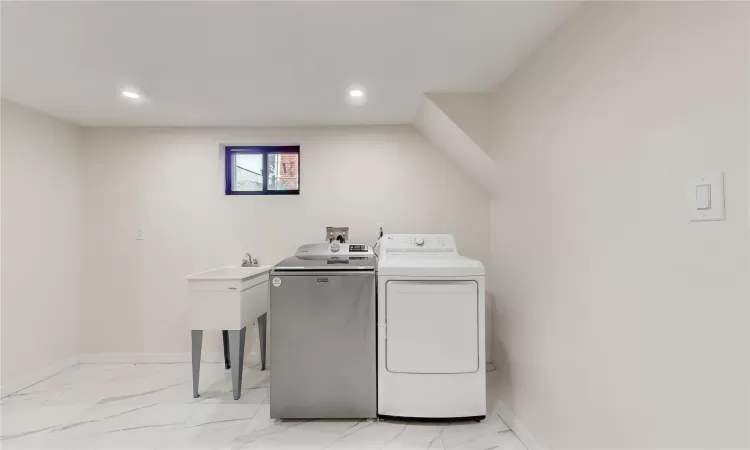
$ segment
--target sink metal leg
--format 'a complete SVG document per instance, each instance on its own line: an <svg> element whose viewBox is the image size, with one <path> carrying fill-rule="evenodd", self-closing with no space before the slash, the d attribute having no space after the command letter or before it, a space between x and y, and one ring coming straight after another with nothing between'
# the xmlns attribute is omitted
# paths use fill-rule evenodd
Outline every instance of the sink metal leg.
<svg viewBox="0 0 750 450"><path fill-rule="evenodd" d="M266 348L267 326L267 312L258 317L258 321L259 342L261 357L261 370L265 370L266 366Z"/></svg>
<svg viewBox="0 0 750 450"><path fill-rule="evenodd" d="M241 330L228 330L230 354L231 366L231 371L233 390L233 396L235 400L239 400L241 392L242 376L244 361L244 350L245 344L246 328L242 328Z"/></svg>
<svg viewBox="0 0 750 450"><path fill-rule="evenodd" d="M231 368L229 349L229 344L228 331L226 330L222 330L223 352L224 353L225 369L227 370Z"/></svg>
<svg viewBox="0 0 750 450"><path fill-rule="evenodd" d="M246 337L246 327L240 330L240 365L243 366L244 364L245 345ZM242 367L241 366L240 377L240 385L241 383Z"/></svg>
<svg viewBox="0 0 750 450"><path fill-rule="evenodd" d="M199 397L199 380L202 344L203 330L191 330L192 350L192 370L193 392L194 399L195 398Z"/></svg>

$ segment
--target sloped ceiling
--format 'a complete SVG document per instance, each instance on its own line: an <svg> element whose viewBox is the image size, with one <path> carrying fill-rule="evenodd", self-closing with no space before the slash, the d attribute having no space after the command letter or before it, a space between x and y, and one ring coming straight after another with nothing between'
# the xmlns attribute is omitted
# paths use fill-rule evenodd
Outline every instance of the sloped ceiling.
<svg viewBox="0 0 750 450"><path fill-rule="evenodd" d="M491 123L489 115L490 94L452 94L448 96L438 96L447 106L445 110L433 99L433 95L424 95L414 124L436 149L444 152L449 159L473 180L477 182L492 199L495 194L495 181L498 174L498 166L486 150L490 144ZM485 147L480 146L478 141L483 143Z"/></svg>

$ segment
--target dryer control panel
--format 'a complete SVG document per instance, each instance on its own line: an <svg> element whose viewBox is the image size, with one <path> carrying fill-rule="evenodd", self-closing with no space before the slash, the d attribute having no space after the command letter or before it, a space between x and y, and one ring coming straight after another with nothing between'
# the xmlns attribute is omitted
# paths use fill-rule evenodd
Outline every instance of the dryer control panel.
<svg viewBox="0 0 750 450"><path fill-rule="evenodd" d="M455 241L452 235L446 234L387 234L382 237L380 244L381 248L388 253L392 253L396 252L403 253L457 253Z"/></svg>

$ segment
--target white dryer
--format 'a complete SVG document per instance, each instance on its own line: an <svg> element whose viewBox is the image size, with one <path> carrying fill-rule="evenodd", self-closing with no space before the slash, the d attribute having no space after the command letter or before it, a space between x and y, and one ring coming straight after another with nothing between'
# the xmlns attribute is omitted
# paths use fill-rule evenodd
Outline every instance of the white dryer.
<svg viewBox="0 0 750 450"><path fill-rule="evenodd" d="M484 418L486 411L485 341L485 271L482 263L459 255L453 237L445 234L430 234L416 235L395 234L383 236L380 242L378 269L378 415L423 418Z"/></svg>

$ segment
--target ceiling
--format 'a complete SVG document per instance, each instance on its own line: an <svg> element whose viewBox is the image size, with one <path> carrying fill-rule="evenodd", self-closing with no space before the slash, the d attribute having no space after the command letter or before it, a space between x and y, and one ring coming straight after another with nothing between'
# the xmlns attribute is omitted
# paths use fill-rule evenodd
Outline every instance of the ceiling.
<svg viewBox="0 0 750 450"><path fill-rule="evenodd" d="M256 126L365 123L411 123L423 92L490 91L575 9L576 3L555 1L481 2L180 2L66 2L2 2L2 96L81 125ZM353 107L346 102L350 86L356 83L366 87L367 104ZM149 100L136 105L119 96L125 86L136 86Z"/></svg>

